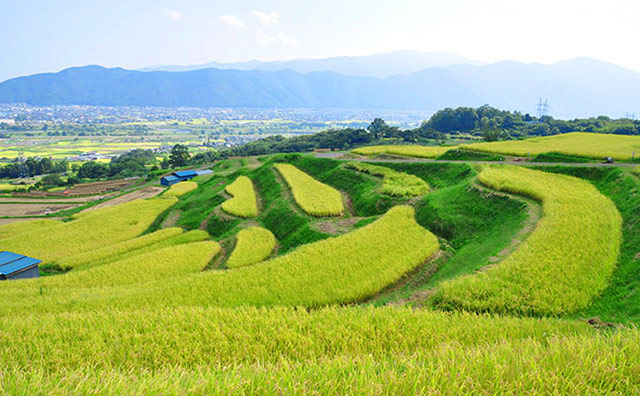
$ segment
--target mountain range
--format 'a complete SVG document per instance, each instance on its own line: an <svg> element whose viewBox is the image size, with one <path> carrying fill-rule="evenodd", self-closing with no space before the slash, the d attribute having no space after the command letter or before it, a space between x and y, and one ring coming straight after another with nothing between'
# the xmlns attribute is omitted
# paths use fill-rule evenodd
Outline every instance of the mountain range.
<svg viewBox="0 0 640 396"><path fill-rule="evenodd" d="M291 70L303 73L318 71L332 71L336 73L345 75L384 78L396 75L407 74L433 67L443 67L460 64L482 65L482 62L454 54L443 52L425 52L409 50L400 50L391 52L362 56L345 56L316 59L312 58L283 61L253 61L230 63L211 62L199 65L182 66L174 65L162 65L143 68L141 71L190 71L211 68L222 69L274 71Z"/></svg>
<svg viewBox="0 0 640 396"><path fill-rule="evenodd" d="M613 64L589 58L578 58L549 65L505 61L487 65L460 63L429 67L407 74L373 77L383 69L369 68L354 76L330 69L331 60L323 66L304 66L309 68L324 67L330 68L322 71L282 70L248 70L209 68L181 71L145 71L95 66L74 67L55 73L47 73L10 79L0 84L0 103L25 103L36 105L72 104L115 106L121 105L179 107L339 108L420 110L429 113L445 107L492 105L499 108L535 113L535 105L540 98L546 98L551 106L549 114L559 118L589 117L602 114L617 117L630 113L640 113L640 74ZM355 59L361 64L375 60ZM306 60L300 60L299 65L305 64Z"/></svg>

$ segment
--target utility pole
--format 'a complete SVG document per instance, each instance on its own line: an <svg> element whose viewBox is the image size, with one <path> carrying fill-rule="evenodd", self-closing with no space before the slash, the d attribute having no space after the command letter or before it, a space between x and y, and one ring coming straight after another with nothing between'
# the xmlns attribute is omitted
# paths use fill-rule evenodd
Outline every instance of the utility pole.
<svg viewBox="0 0 640 396"><path fill-rule="evenodd" d="M547 115L549 107L548 101L545 97L544 102L543 102L541 97L537 105L537 116L539 120L543 116Z"/></svg>

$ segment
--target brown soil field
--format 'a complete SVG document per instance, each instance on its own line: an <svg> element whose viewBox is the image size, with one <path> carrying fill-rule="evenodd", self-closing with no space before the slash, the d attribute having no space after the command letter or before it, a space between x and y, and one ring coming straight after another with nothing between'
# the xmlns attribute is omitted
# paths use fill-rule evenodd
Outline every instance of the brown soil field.
<svg viewBox="0 0 640 396"><path fill-rule="evenodd" d="M129 202L136 199L141 199L154 197L164 191L164 188L156 187L149 186L118 197L99 204L91 207L84 211L90 211Z"/></svg>
<svg viewBox="0 0 640 396"><path fill-rule="evenodd" d="M23 196L7 197L0 197L0 203L8 202L15 203L45 203L50 204L65 203L81 203L90 202L107 196L86 197L64 198L40 197L28 198Z"/></svg>
<svg viewBox="0 0 640 396"><path fill-rule="evenodd" d="M28 193L16 193L15 196L32 197L51 197L55 196L60 197L70 197L86 195L93 195L104 194L105 192L116 191L133 186L137 183L139 178L132 179L112 180L81 184L76 185L64 191L49 192L45 191L32 191Z"/></svg>
<svg viewBox="0 0 640 396"><path fill-rule="evenodd" d="M26 203L21 203L17 204L0 204L0 216L7 216L11 217L24 216L40 216L56 212L65 209L73 208L81 205L80 204L74 203L51 203L53 204L45 203L30 204Z"/></svg>

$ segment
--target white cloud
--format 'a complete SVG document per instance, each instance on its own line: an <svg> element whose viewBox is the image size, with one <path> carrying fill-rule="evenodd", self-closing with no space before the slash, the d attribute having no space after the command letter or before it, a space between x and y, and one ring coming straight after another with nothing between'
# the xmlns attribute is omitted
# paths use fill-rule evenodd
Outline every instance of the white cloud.
<svg viewBox="0 0 640 396"><path fill-rule="evenodd" d="M164 14L168 16L172 21L177 21L181 20L182 16L180 12L176 10L164 10Z"/></svg>
<svg viewBox="0 0 640 396"><path fill-rule="evenodd" d="M299 47L299 42L293 37L285 34L281 32L278 32L276 36L279 42L287 46L295 47Z"/></svg>
<svg viewBox="0 0 640 396"><path fill-rule="evenodd" d="M265 12L255 10L251 12L260 20L260 21L263 26L268 27L279 23L280 21L280 15L276 12L265 13Z"/></svg>
<svg viewBox="0 0 640 396"><path fill-rule="evenodd" d="M223 15L221 16L220 17L220 21L229 26L235 27L237 28L244 29L248 28L246 26L240 19L233 15Z"/></svg>
<svg viewBox="0 0 640 396"><path fill-rule="evenodd" d="M259 43L265 45L276 44L280 44L285 46L294 47L299 47L300 45L298 41L293 37L280 32L274 35L269 34L262 31L258 30L255 35L255 40Z"/></svg>

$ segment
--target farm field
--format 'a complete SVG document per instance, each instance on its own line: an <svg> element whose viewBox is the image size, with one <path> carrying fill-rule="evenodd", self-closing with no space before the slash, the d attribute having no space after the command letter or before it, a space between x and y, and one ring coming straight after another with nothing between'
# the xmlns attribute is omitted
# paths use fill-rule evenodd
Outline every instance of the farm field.
<svg viewBox="0 0 640 396"><path fill-rule="evenodd" d="M58 203L54 202L50 203L33 202L9 203L4 203L0 203L0 216L17 217L23 216L27 217L32 216L41 216L54 213L62 210L76 207L80 204L68 203Z"/></svg>
<svg viewBox="0 0 640 396"><path fill-rule="evenodd" d="M497 162L504 161L506 156L525 157L534 162L585 163L610 157L617 161L640 161L640 137L636 136L580 132L575 132L557 135L516 140L463 144L459 146L436 146L402 145L369 146L350 150L354 154L373 157L387 154L397 156L453 161L486 161Z"/></svg>
<svg viewBox="0 0 640 396"><path fill-rule="evenodd" d="M353 162L347 164L347 167L376 176L382 177L382 183L381 192L395 196L406 197L411 197L425 195L429 192L429 186L425 181L416 176L397 171L381 166Z"/></svg>
<svg viewBox="0 0 640 396"><path fill-rule="evenodd" d="M240 176L232 183L226 187L225 191L233 197L222 204L222 209L228 213L236 216L248 218L257 216L258 212L256 198L252 182L247 176Z"/></svg>
<svg viewBox="0 0 640 396"><path fill-rule="evenodd" d="M559 135L528 139L524 140L483 143L473 143L462 147L477 151L526 157L544 153L554 153L599 159L609 156L617 160L631 160L635 154L636 159L640 158L640 137L620 135L575 132Z"/></svg>
<svg viewBox="0 0 640 396"><path fill-rule="evenodd" d="M155 149L172 144L179 143L189 145L199 145L202 141L193 135L177 134L159 134L142 137L132 137L121 134L115 134L110 136L88 137L50 137L45 135L34 137L21 137L15 133L13 138L0 145L0 160L8 161L20 156L27 157L46 157L54 159L64 159L78 156L84 153L94 152L106 156L121 154L132 149Z"/></svg>
<svg viewBox="0 0 640 396"><path fill-rule="evenodd" d="M383 154L389 154L403 156L425 158L435 158L443 154L449 150L455 149L458 147L450 146L426 146L404 145L384 145L382 146L374 146L364 147L352 150L353 153L367 156L371 156Z"/></svg>
<svg viewBox="0 0 640 396"><path fill-rule="evenodd" d="M228 268L236 268L255 264L264 261L272 252L276 246L276 240L274 235L267 229L259 227L249 227L238 232L235 246L232 253L226 263Z"/></svg>
<svg viewBox="0 0 640 396"><path fill-rule="evenodd" d="M88 211L95 210L107 207L121 204L129 202L133 200L151 198L161 193L165 190L158 187L148 186L116 197L107 201L98 204L90 207L86 209Z"/></svg>
<svg viewBox="0 0 640 396"><path fill-rule="evenodd" d="M13 341L0 347L0 393L17 394L385 394L640 394L640 276L637 272L640 237L640 181L629 169L456 163L432 161L354 162L297 154L278 154L251 161L235 158L214 163L212 175L164 188L149 182L154 192L66 216L64 220L41 219L0 226L0 248L42 259L40 278L0 282L0 338Z"/></svg>
<svg viewBox="0 0 640 396"><path fill-rule="evenodd" d="M311 177L290 164L276 164L275 167L284 178L291 189L292 194L297 204L307 213L314 216L338 216L344 214L344 207L342 202L342 198L339 192L331 187L316 180Z"/></svg>

